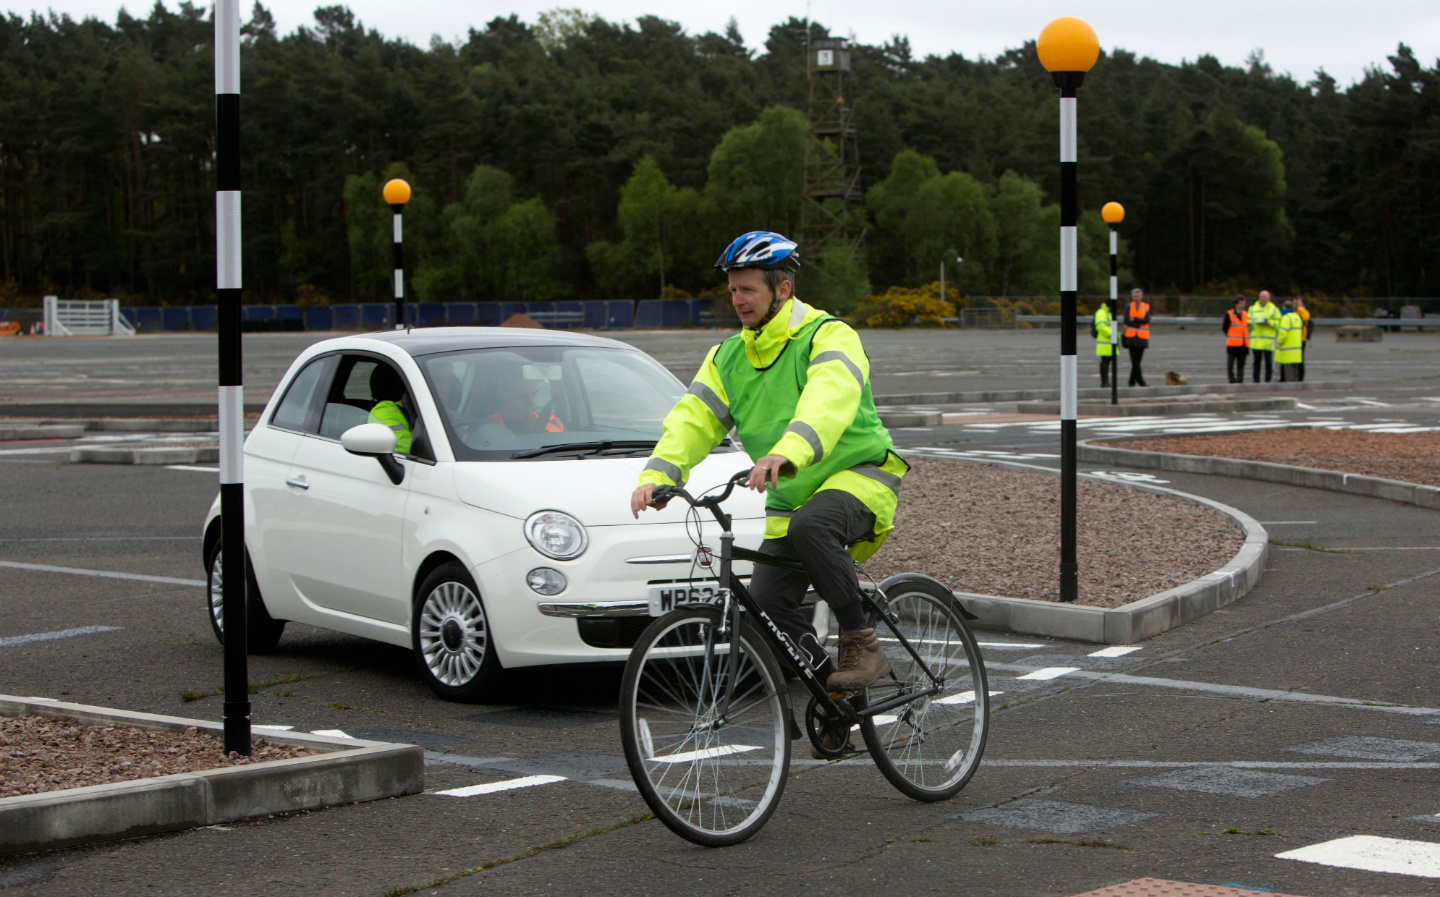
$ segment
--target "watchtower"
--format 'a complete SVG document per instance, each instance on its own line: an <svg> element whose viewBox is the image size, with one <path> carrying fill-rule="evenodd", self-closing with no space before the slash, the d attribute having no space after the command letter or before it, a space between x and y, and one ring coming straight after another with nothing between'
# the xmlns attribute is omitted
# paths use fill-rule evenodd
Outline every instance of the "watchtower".
<svg viewBox="0 0 1440 897"><path fill-rule="evenodd" d="M804 176L804 197L801 219L801 245L809 259L818 259L823 248L836 243L845 246L853 257L863 249L864 229L857 133L852 110L845 100L845 80L851 68L851 52L845 38L825 37L811 40L808 52L809 107Z"/></svg>

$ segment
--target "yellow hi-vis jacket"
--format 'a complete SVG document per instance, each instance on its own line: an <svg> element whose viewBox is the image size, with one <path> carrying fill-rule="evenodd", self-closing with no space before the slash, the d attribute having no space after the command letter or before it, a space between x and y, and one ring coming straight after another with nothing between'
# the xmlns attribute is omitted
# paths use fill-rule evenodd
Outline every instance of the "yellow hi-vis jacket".
<svg viewBox="0 0 1440 897"><path fill-rule="evenodd" d="M679 485L734 426L752 461L768 455L780 455L796 468L796 474L767 491L766 539L786 537L791 515L817 492L833 488L856 496L877 517L873 537L850 546L852 555L861 562L875 553L893 528L900 481L909 466L893 451L893 444L875 412L869 384L869 363L857 334L847 324L791 298L759 332L748 329L711 349L688 391L665 418L663 435L640 477L640 484Z"/></svg>
<svg viewBox="0 0 1440 897"><path fill-rule="evenodd" d="M1114 355L1115 347L1112 341L1112 330L1114 326L1114 317L1110 312L1109 307L1102 302L1093 314L1093 328L1096 339L1096 355L1100 357L1109 357Z"/></svg>
<svg viewBox="0 0 1440 897"><path fill-rule="evenodd" d="M1303 360L1303 347L1305 327L1302 317L1296 312L1292 310L1283 312L1279 320L1276 352L1274 360L1276 364L1300 364Z"/></svg>
<svg viewBox="0 0 1440 897"><path fill-rule="evenodd" d="M396 435L396 452L404 454L409 452L412 440L412 431L398 403L388 400L377 403L369 413L368 423L380 423L390 428Z"/></svg>
<svg viewBox="0 0 1440 897"><path fill-rule="evenodd" d="M1274 351L1278 320L1281 316L1280 309L1272 302L1262 303L1258 301L1248 308L1251 349L1257 351Z"/></svg>

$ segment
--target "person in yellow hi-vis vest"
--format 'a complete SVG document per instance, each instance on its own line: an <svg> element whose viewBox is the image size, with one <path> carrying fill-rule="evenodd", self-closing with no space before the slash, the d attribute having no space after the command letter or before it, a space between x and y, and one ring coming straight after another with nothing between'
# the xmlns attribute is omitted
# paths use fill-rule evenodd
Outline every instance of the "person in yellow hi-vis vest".
<svg viewBox="0 0 1440 897"><path fill-rule="evenodd" d="M1099 358L1100 387L1108 387L1113 368L1118 375L1118 365L1115 358L1115 347L1112 338L1115 317L1110 300L1101 303L1093 315L1092 334L1096 339L1096 354Z"/></svg>
<svg viewBox="0 0 1440 897"><path fill-rule="evenodd" d="M1303 359L1303 347L1305 326L1303 318L1294 310L1294 301L1287 299L1284 303L1284 310L1279 319L1277 327L1278 332L1275 355L1275 360L1280 369L1280 382L1294 382L1300 379L1299 369Z"/></svg>
<svg viewBox="0 0 1440 897"><path fill-rule="evenodd" d="M1250 348L1254 355L1253 368L1253 382L1259 383L1262 361L1265 369L1265 383L1272 380L1272 366L1275 347L1276 329L1281 312L1271 300L1271 292L1261 291L1256 302L1248 310L1250 341Z"/></svg>
<svg viewBox="0 0 1440 897"><path fill-rule="evenodd" d="M406 393L405 384L399 373L387 364L382 363L376 365L370 376L369 381L372 397L378 401L371 409L368 420L372 423L380 423L390 428L396 435L396 452L404 454L409 452L412 441L412 430L400 404Z"/></svg>
<svg viewBox="0 0 1440 897"><path fill-rule="evenodd" d="M794 275L800 264L796 244L778 233L760 231L743 234L728 246L714 266L727 274L732 303L744 329L710 350L689 390L665 417L664 432L630 497L634 516L650 506L656 485L683 485L689 472L734 428L754 463L747 485L767 494L765 539L759 550L803 562L806 574L757 563L749 586L756 599L808 659L819 680L838 690L861 690L889 670L889 663L866 619L853 561L872 556L893 528L901 479L908 469L878 417L872 398L868 359L857 333L842 321L794 297ZM840 659L837 667L799 607L811 582L839 620Z"/></svg>

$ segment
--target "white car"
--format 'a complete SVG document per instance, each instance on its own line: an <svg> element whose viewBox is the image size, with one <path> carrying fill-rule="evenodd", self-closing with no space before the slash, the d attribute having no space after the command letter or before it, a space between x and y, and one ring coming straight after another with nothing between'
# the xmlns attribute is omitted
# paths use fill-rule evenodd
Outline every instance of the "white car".
<svg viewBox="0 0 1440 897"><path fill-rule="evenodd" d="M289 620L411 648L426 684L447 700L476 700L501 669L544 664L623 660L644 626L675 599L714 583L716 571L700 567L681 501L633 520L628 501L671 408L686 387L646 353L611 339L551 331L491 328L436 328L345 337L318 342L295 360L244 444L245 537L250 569L247 636L250 652L273 650ZM220 504L217 496L206 518L203 541L212 627L222 635ZM695 495L751 466L748 457L727 441L693 470L687 488ZM758 548L764 528L763 497L741 491L728 503L739 545ZM371 423L371 409L388 399L393 413ZM708 520L707 541L713 546L719 529Z"/></svg>

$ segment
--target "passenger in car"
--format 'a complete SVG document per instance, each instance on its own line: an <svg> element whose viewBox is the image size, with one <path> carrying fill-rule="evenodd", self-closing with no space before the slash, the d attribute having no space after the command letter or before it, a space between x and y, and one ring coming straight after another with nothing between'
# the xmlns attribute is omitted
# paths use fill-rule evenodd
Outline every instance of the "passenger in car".
<svg viewBox="0 0 1440 897"><path fill-rule="evenodd" d="M524 379L522 371L517 369L508 372L500 383L497 391L502 407L491 415L492 420L507 427L512 433L525 434L538 432L541 428L541 410L536 407L540 381ZM543 426L544 432L559 433L566 431L563 423L553 412L548 414Z"/></svg>
<svg viewBox="0 0 1440 897"><path fill-rule="evenodd" d="M370 376L371 397L376 400L368 419L370 423L382 423L396 433L396 452L409 453L412 440L412 431L406 416L400 405L406 394L404 382L398 373L387 364L377 364Z"/></svg>

